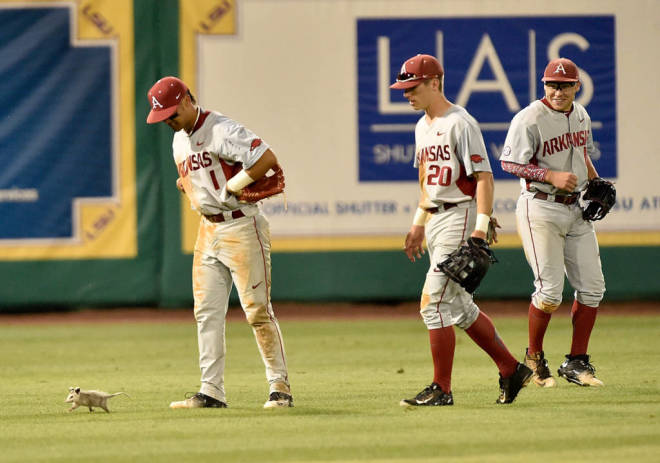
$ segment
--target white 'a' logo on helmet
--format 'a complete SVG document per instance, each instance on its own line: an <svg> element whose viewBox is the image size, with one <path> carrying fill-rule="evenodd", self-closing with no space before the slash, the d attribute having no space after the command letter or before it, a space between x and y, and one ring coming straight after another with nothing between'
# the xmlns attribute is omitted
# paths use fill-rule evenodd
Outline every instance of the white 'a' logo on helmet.
<svg viewBox="0 0 660 463"><path fill-rule="evenodd" d="M554 74L557 74L560 70L565 76L566 72L564 68L562 63L560 61L557 66L554 72Z"/></svg>
<svg viewBox="0 0 660 463"><path fill-rule="evenodd" d="M163 106L158 100L157 100L155 96L152 96L152 105L153 109L156 109L157 106L161 108L162 110Z"/></svg>

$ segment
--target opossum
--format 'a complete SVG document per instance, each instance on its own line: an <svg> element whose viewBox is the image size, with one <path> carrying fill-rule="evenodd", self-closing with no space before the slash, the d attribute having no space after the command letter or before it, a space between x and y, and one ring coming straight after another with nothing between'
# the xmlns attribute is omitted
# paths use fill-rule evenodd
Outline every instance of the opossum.
<svg viewBox="0 0 660 463"><path fill-rule="evenodd" d="M122 394L131 397L124 392L119 392L111 394L102 391L90 390L88 391L79 389L81 387L69 387L69 394L64 402L74 404L67 410L70 412L81 406L87 406L90 412L94 412L92 407L99 407L103 409L109 414L109 410L107 407L107 400L112 397Z"/></svg>

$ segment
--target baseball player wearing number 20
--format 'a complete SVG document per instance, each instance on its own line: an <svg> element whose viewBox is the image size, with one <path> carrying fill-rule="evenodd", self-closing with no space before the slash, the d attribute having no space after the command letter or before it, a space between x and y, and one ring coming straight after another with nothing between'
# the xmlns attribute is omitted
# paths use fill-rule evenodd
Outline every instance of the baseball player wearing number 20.
<svg viewBox="0 0 660 463"><path fill-rule="evenodd" d="M454 324L463 329L495 362L499 370L500 394L496 403L511 403L531 378L532 371L513 357L500 338L490 318L479 309L468 292L456 282L448 278L437 266L466 240L485 244L493 202L494 182L482 135L474 118L463 108L449 102L443 92L443 69L437 59L429 55L417 55L404 62L396 81L390 88L403 90L413 109L425 111L415 128L416 154L414 165L419 168L421 196L413 222L405 241L405 252L412 263L424 253L423 241L426 236L431 264L427 273L420 304L422 318L429 332L434 374L432 383L412 398L400 401L401 406L436 406L453 405L451 378L455 346Z"/></svg>
<svg viewBox="0 0 660 463"><path fill-rule="evenodd" d="M561 304L565 273L576 294L572 309L573 334L570 352L558 370L558 374L570 382L584 386L602 386L603 382L596 377L587 350L598 307L605 290L598 245L593 225L583 218L583 212L579 205L580 192L585 189L589 181L599 177L589 157L596 151L593 141L590 117L583 106L574 101L580 86L578 67L570 60L563 57L549 61L545 69L543 78L545 97L535 101L515 115L510 126L500 160L503 170L520 177L522 189L516 208L517 225L527 260L533 272L535 289L528 312L528 324L529 343L524 362L534 370L534 382L540 387L553 387L557 385L549 369L543 350L543 341L551 316Z"/></svg>
<svg viewBox="0 0 660 463"><path fill-rule="evenodd" d="M261 213L258 204L238 201L244 190L259 182L269 170L278 168L276 157L267 144L242 125L217 112L202 110L185 84L177 77L164 77L155 83L147 94L151 108L147 123L165 122L174 132L173 155L178 171L177 187L185 193L194 209L201 214L193 261L193 279L194 313L197 324L201 386L200 391L192 397L171 403L170 408L227 408L224 384L225 352L225 320L232 284L236 285L241 305L253 330L266 371L270 392L263 408L293 407L281 331L270 301L271 275L269 223Z"/></svg>

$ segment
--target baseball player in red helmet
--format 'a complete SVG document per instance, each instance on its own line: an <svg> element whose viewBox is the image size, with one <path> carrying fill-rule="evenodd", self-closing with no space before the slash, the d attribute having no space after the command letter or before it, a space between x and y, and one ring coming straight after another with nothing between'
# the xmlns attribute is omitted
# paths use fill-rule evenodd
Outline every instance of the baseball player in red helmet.
<svg viewBox="0 0 660 463"><path fill-rule="evenodd" d="M147 119L148 124L164 122L175 132L172 142L174 161L178 171L177 187L185 193L193 207L201 216L193 260L193 279L194 313L197 325L201 379L201 390L191 398L170 403L170 408L225 408L227 404L224 386L225 352L225 320L231 288L235 283L243 310L253 330L266 371L270 392L264 408L292 407L293 403L289 382L282 335L270 301L271 279L270 235L268 223L257 204L241 202L237 197L245 187L262 177L277 164L277 159L267 144L243 125L217 112L202 110L184 82L175 77L164 77L156 82L147 94L151 110Z"/></svg>
<svg viewBox="0 0 660 463"><path fill-rule="evenodd" d="M395 82L390 88L403 90L413 109L425 111L415 127L416 154L413 166L418 167L421 196L410 230L405 239L405 253L412 262L424 253L423 241L426 236L430 259L430 267L427 273L420 304L422 318L429 332L434 371L433 382L414 397L400 401L402 406L436 406L453 405L451 378L455 346L454 324L463 329L495 362L499 370L500 394L496 403L511 403L530 379L532 371L513 357L497 333L490 318L477 307L471 295L457 283L447 277L437 266L467 239L486 240L493 203L494 182L483 139L476 121L465 109L448 101L443 92L443 68L435 57L428 55L417 55L404 62Z"/></svg>
<svg viewBox="0 0 660 463"><path fill-rule="evenodd" d="M517 225L527 260L533 272L535 288L528 311L529 327L529 342L524 361L534 372L533 380L540 387L554 387L556 382L551 373L543 350L543 341L551 316L561 304L565 273L576 292L572 308L573 335L570 352L558 370L558 374L570 382L584 386L602 386L603 382L596 377L587 349L599 304L603 297L605 288L597 240L592 223L583 219L578 200L588 181L598 176L590 158L596 151L592 136L591 120L585 108L574 100L580 88L579 70L573 61L559 57L548 62L543 75L545 97L535 101L515 115L510 126L500 160L503 169L521 179L522 190L516 209Z"/></svg>

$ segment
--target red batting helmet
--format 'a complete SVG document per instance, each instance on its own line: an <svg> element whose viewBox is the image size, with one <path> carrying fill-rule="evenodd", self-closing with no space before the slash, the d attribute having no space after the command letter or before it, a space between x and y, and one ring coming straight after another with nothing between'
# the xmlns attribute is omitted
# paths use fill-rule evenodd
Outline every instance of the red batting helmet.
<svg viewBox="0 0 660 463"><path fill-rule="evenodd" d="M188 92L188 88L183 81L175 77L168 76L162 78L155 83L148 92L148 98L151 106L151 110L147 118L147 123L151 124L163 121L172 116L177 110L178 105Z"/></svg>
<svg viewBox="0 0 660 463"><path fill-rule="evenodd" d="M444 71L438 60L434 56L423 54L418 54L404 62L398 75L395 83L390 86L390 88L397 89L407 89L419 85L423 80L436 77L440 78L444 75Z"/></svg>
<svg viewBox="0 0 660 463"><path fill-rule="evenodd" d="M579 72L577 66L570 59L564 58L557 58L549 62L545 69L543 78L542 79L543 82L579 82Z"/></svg>

